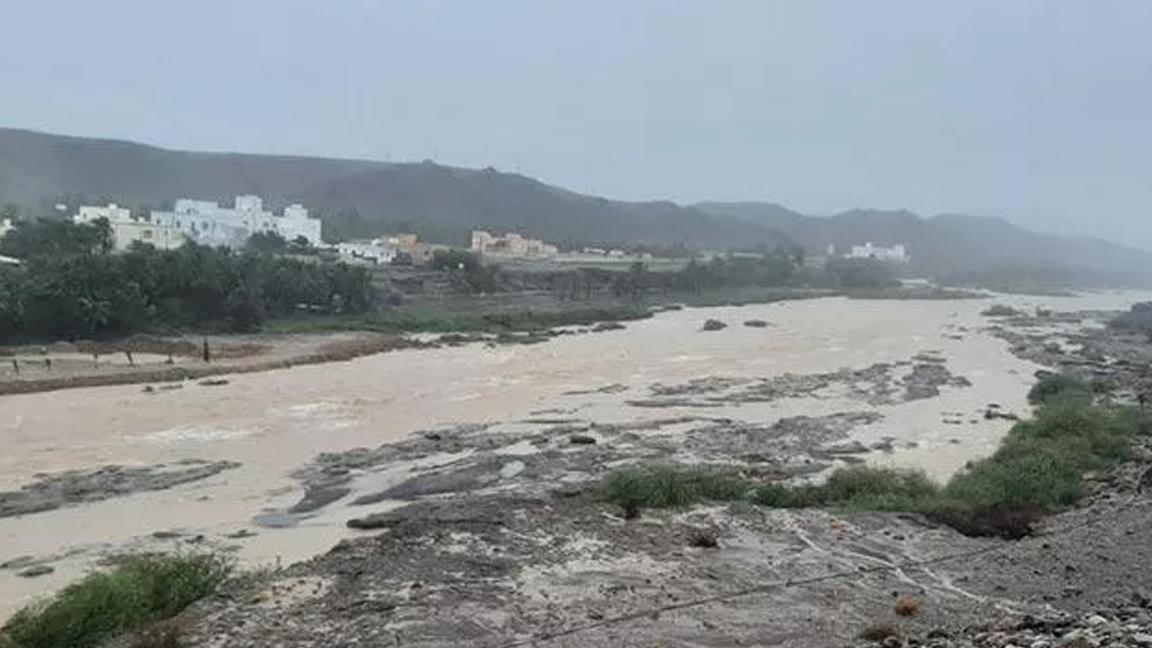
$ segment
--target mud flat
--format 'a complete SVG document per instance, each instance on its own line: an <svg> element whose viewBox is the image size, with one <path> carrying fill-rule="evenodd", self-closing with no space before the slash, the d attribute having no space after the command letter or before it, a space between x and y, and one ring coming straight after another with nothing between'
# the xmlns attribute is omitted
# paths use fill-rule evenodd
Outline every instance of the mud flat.
<svg viewBox="0 0 1152 648"><path fill-rule="evenodd" d="M288 601L315 606L300 622L379 634L339 636L427 645L459 645L464 635L488 646L531 637L543 627L570 628L634 609L663 637L680 613L670 610L650 620L644 604L720 594L754 584L817 578L870 565L886 567L989 545L913 519L721 507L655 515L627 523L593 496L595 481L618 466L655 460L728 465L766 479L797 480L852 462L918 466L941 478L993 449L1012 422L985 415L993 403L998 411L1026 413L1025 393L1040 365L1012 354L980 312L988 301L867 301L826 299L770 305L673 311L595 335L558 336L543 344L489 347L481 342L226 377L227 384L186 383L178 390L115 386L3 397L0 434L9 450L0 460L2 487L16 492L49 474L117 466L174 465L187 459L240 465L185 484L0 519L0 561L27 557L56 571L33 579L0 569L0 600L9 610L54 589L116 551L201 546L232 552L248 564L288 564L322 555L288 570L276 593L255 609L225 606L204 619L202 645L272 645L255 632L266 623L294 624ZM844 621L820 618L839 599L854 620L891 607L891 591L943 592L940 610L1011 607L1015 602L909 567L864 574L864 584L833 584L769 604L787 618L831 630ZM690 636L716 634L702 623L735 623L758 641L796 636L797 628L765 630L762 599L730 619L703 619ZM1116 295L1058 302L1062 310L1121 309L1137 298ZM720 547L708 550L685 544L700 529L715 529ZM699 332L708 318L734 324L716 332ZM496 590L501 596L485 608L476 598ZM764 328L735 325L750 318L773 323ZM253 618L250 636L232 625Z"/></svg>
<svg viewBox="0 0 1152 648"><path fill-rule="evenodd" d="M177 383L227 374L259 372L308 364L340 361L402 348L421 346L418 342L396 335L363 332L303 335L248 335L213 336L209 344L209 361L204 361L202 341L182 338L163 338L131 339L118 343L60 343L37 347L8 347L0 350L0 395L38 392L98 386L157 383Z"/></svg>

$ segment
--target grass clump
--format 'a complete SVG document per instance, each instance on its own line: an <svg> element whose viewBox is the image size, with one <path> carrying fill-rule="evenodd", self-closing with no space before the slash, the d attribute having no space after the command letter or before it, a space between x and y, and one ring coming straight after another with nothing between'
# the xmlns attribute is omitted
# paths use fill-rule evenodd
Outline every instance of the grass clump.
<svg viewBox="0 0 1152 648"><path fill-rule="evenodd" d="M751 501L757 504L779 508L801 508L819 506L829 506L858 510L919 510L939 494L939 487L920 471L862 466L853 466L834 471L824 484L791 486L782 484L768 484L757 488L752 492Z"/></svg>
<svg viewBox="0 0 1152 648"><path fill-rule="evenodd" d="M838 469L822 484L754 484L731 474L670 467L629 469L612 474L605 483L605 497L625 507L626 512L645 507L685 506L704 500L746 499L755 504L777 508L831 507L854 510L919 512L969 535L1019 538L1028 535L1043 516L1075 504L1085 493L1083 474L1113 466L1132 457L1131 438L1149 431L1148 419L1134 408L1095 405L1078 394L1064 393L1065 398L1048 397L1032 419L1015 424L993 456L974 462L943 485L932 482L922 471L856 466Z"/></svg>
<svg viewBox="0 0 1152 648"><path fill-rule="evenodd" d="M1088 405L1074 398L1060 401L1050 400L1037 411L1034 419L1017 423L1010 431L997 452L953 477L944 489L944 498L974 509L997 508L1004 510L1056 510L1075 504L1083 494L1082 476L1085 472L1108 467L1131 457L1130 439L1140 430L1139 417L1126 408Z"/></svg>
<svg viewBox="0 0 1152 648"><path fill-rule="evenodd" d="M1074 399L1091 401L1093 390L1089 383L1074 376L1066 374L1050 374L1042 377L1030 390L1028 394L1028 399L1031 404L1039 406L1051 401Z"/></svg>
<svg viewBox="0 0 1152 648"><path fill-rule="evenodd" d="M712 468L671 465L626 468L610 474L603 484L603 499L624 508L627 517L634 517L642 508L671 508L687 506L704 501L731 501L745 498L750 486L747 480L732 472Z"/></svg>
<svg viewBox="0 0 1152 648"><path fill-rule="evenodd" d="M3 634L13 648L86 648L99 645L107 640L175 616L193 603L215 592L233 574L233 564L230 559L210 554L142 554L128 557L112 571L94 573L67 587L45 602L21 610L4 625Z"/></svg>

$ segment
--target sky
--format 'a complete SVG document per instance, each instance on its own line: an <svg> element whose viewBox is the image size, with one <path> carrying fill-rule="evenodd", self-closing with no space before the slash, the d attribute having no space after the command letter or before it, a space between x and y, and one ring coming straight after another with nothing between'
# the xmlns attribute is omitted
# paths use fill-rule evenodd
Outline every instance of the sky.
<svg viewBox="0 0 1152 648"><path fill-rule="evenodd" d="M1152 249L1152 3L1145 0L867 0L205 0L170 2L151 0L0 0L0 125L78 135L123 138L179 149L305 154L497 167L579 191L621 199L764 200L818 215L861 207L998 216L1042 231L1104 237Z"/></svg>

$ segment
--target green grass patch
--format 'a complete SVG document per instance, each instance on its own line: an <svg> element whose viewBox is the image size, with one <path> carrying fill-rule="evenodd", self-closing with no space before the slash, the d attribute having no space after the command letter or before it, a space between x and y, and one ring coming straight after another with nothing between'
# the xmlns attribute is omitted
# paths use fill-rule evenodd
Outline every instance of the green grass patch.
<svg viewBox="0 0 1152 648"><path fill-rule="evenodd" d="M496 333L518 331L535 331L561 326L591 325L599 322L643 319L652 316L647 309L627 306L552 310L519 310L484 312L420 311L392 310L364 316L295 318L270 321L263 327L266 333L315 333L341 331L370 331L392 333L414 333L483 332Z"/></svg>
<svg viewBox="0 0 1152 648"><path fill-rule="evenodd" d="M1074 376L1066 374L1051 374L1043 377L1031 388L1028 394L1028 401L1034 405L1042 405L1048 401L1073 398L1074 399L1091 401L1093 390L1089 383Z"/></svg>
<svg viewBox="0 0 1152 648"><path fill-rule="evenodd" d="M620 505L627 511L643 508L660 508L681 507L705 501L727 501L743 499L749 491L750 483L734 472L712 468L681 466L672 464L626 468L612 473L605 480L602 493L605 500Z"/></svg>
<svg viewBox="0 0 1152 648"><path fill-rule="evenodd" d="M1085 493L1083 475L1089 471L1106 469L1132 457L1131 441L1136 434L1147 434L1152 425L1136 408L1093 405L1078 394L1064 392L1048 397L1033 419L1016 423L993 456L974 462L943 485L933 482L922 471L858 466L836 469L823 484L756 484L729 473L677 467L631 468L611 474L605 482L605 498L630 510L688 505L701 501L746 499L755 504L777 508L827 507L854 510L919 512L968 534L1018 538L1030 533L1033 525L1044 515L1075 505Z"/></svg>
<svg viewBox="0 0 1152 648"><path fill-rule="evenodd" d="M780 484L769 484L756 488L751 494L751 501L757 504L780 508L799 508L817 506L826 506L862 510L919 510L939 495L939 487L921 471L861 466L853 466L834 471L823 484L792 486Z"/></svg>
<svg viewBox="0 0 1152 648"><path fill-rule="evenodd" d="M94 573L65 588L49 600L21 610L4 625L3 632L12 648L86 648L99 645L107 640L175 616L193 603L217 591L233 574L233 563L227 558L209 554L143 554L127 557L112 571Z"/></svg>

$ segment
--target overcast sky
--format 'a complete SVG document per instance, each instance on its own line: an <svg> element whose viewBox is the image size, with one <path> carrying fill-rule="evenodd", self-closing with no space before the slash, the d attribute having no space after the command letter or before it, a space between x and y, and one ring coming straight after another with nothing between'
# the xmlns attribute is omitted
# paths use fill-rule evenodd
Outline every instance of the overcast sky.
<svg viewBox="0 0 1152 648"><path fill-rule="evenodd" d="M1002 216L1024 225L1065 233L1099 235L1152 248L1152 6L1148 0L963 0L959 1L891 0L577 0L204 0L173 2L150 0L0 0L0 124L62 133L125 138L176 148L420 160L513 170L573 189L623 199L767 200L816 214L862 206Z"/></svg>

